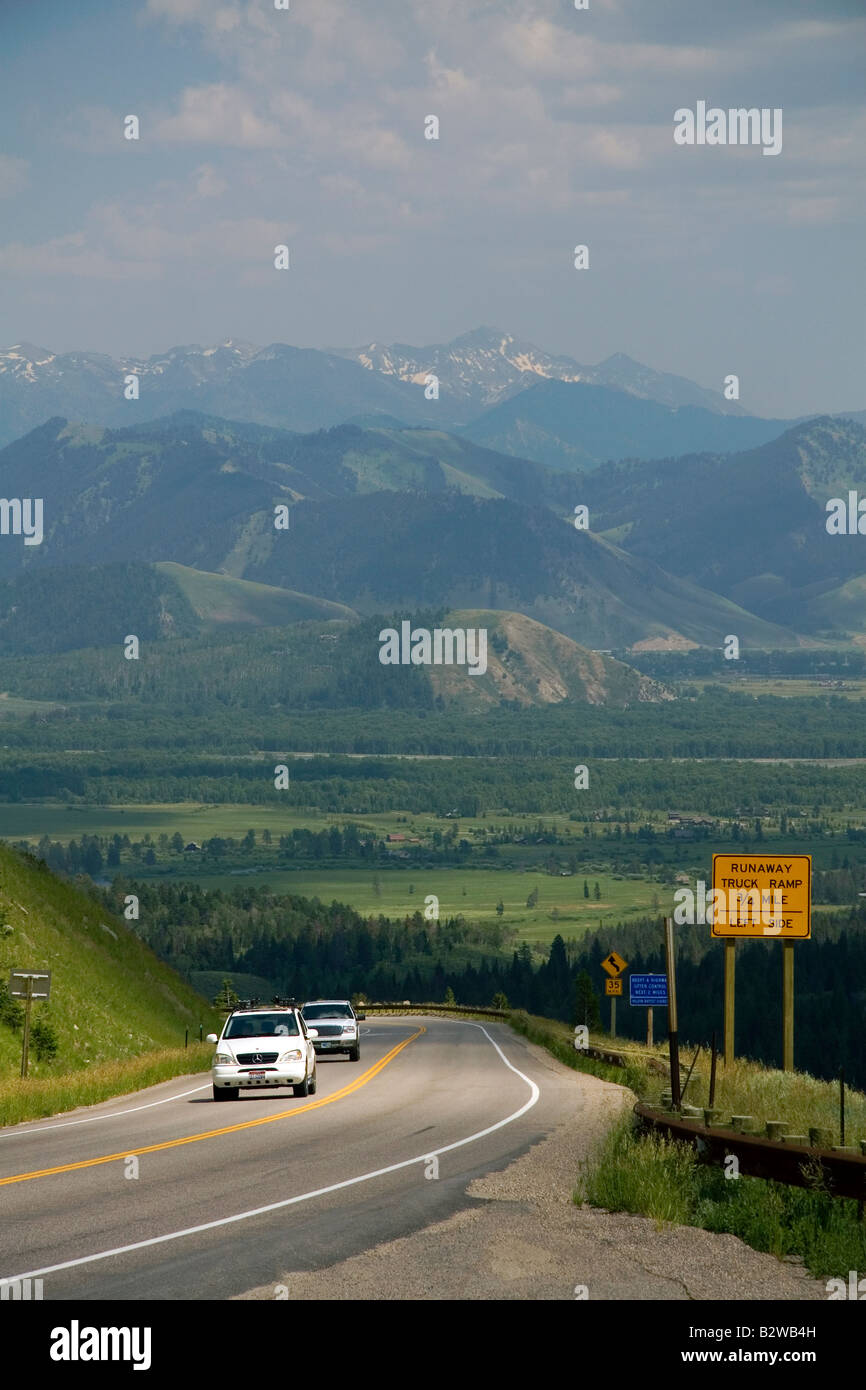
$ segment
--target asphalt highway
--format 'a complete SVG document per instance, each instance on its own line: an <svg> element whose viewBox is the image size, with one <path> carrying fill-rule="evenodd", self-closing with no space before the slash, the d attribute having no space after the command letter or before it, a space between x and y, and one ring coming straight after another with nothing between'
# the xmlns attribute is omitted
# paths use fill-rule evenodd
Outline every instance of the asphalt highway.
<svg viewBox="0 0 866 1390"><path fill-rule="evenodd" d="M242 1096L236 1103L213 1104L209 1074L183 1077L120 1100L0 1131L0 1278L42 1278L44 1300L220 1300L278 1280L285 1269L314 1272L388 1241L410 1234L473 1204L466 1189L474 1179L503 1168L554 1129L574 1103L573 1083L503 1025L436 1018L371 1018L363 1025L361 1062L319 1057L317 1095L295 1100L289 1090Z"/></svg>

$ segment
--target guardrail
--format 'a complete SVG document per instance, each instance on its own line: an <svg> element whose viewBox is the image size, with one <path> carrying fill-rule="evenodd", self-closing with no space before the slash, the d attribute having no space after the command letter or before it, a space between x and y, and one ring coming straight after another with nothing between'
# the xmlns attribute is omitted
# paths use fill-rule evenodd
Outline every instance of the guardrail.
<svg viewBox="0 0 866 1390"><path fill-rule="evenodd" d="M659 1111L639 1101L633 1108L642 1126L664 1133L669 1137L693 1143L705 1161L721 1164L731 1153L737 1157L740 1169L743 1173L800 1187L813 1187L818 1179L832 1196L855 1198L862 1203L866 1197L866 1155L789 1142L783 1138L771 1139L715 1125L707 1125L705 1121Z"/></svg>
<svg viewBox="0 0 866 1390"><path fill-rule="evenodd" d="M368 1014L374 1012L392 1014L417 1014L470 1015L488 1017L492 1019L507 1020L510 1011L481 1006L469 1006L434 1004L402 1003L377 1003L358 1005L359 1010Z"/></svg>
<svg viewBox="0 0 866 1390"><path fill-rule="evenodd" d="M790 1142L783 1137L771 1139L668 1112L661 1112L641 1101L633 1107L641 1125L695 1145L704 1161L722 1164L731 1153L737 1157L740 1170L746 1174L805 1188L813 1187L818 1179L831 1196L866 1200L866 1155ZM471 1015L507 1021L511 1012L482 1006L401 1003L370 1003L357 1006L367 1014L410 1014ZM590 1045L579 1053L621 1067L626 1066L627 1052ZM668 1069L660 1059L650 1058L658 1065L652 1068L666 1074Z"/></svg>

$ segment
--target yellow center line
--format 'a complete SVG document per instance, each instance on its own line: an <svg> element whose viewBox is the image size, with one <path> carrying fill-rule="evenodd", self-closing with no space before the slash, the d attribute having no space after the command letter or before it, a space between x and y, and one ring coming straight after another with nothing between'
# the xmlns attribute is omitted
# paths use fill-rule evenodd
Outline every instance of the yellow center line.
<svg viewBox="0 0 866 1390"><path fill-rule="evenodd" d="M120 1152L45 1169L0 1178L1 1186L73 1171L125 1159L133 1155L144 1155L230 1134L268 1124L325 1106L350 1095L363 1087L383 1070L402 1050L427 1030L422 1026L418 1031L397 1045L369 1069L346 1086L331 1095L290 1110L214 1130L161 1142L150 1146L127 1149Z"/></svg>

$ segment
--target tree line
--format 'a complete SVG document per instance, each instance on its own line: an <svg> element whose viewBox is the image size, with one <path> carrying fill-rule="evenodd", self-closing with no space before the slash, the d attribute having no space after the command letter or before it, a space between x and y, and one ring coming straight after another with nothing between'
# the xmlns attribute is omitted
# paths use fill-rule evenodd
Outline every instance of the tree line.
<svg viewBox="0 0 866 1390"><path fill-rule="evenodd" d="M106 906L119 912L129 891L140 896L140 918L130 924L161 957L187 977L195 970L236 971L264 977L280 993L302 996L349 996L358 993L383 1001L443 1002L449 989L460 1004L489 1005L496 994L506 995L510 1005L570 1023L583 1022L590 999L603 1004L601 962L614 947L627 959L630 973L665 973L661 919L651 917L599 931L575 943L557 935L542 962L526 942L510 948L513 936L498 923L472 923L459 916L440 921L426 920L420 911L399 920L364 915L344 905L243 886L230 892L205 890L195 885L119 880L101 892ZM814 912L813 939L797 945L795 1009L797 1067L829 1080L842 1064L851 1083L866 1088L866 1051L862 1046L866 980L866 908L858 904L832 913ZM737 945L737 1052L775 1067L781 1060L781 953L778 941L749 941ZM722 943L711 938L707 926L678 927L678 991L681 1038L696 1044L722 1037ZM620 1007L617 1032L638 1040L645 1034L645 1011ZM658 1029L663 1027L664 1011L658 1010Z"/></svg>

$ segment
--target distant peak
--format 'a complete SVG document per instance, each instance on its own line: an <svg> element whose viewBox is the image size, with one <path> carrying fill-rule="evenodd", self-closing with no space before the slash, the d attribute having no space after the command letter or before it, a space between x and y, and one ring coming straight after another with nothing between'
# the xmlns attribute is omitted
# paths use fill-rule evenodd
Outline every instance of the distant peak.
<svg viewBox="0 0 866 1390"><path fill-rule="evenodd" d="M27 342L22 342L0 349L0 354L5 355L16 354L31 360L42 360L51 358L54 354L46 349Z"/></svg>
<svg viewBox="0 0 866 1390"><path fill-rule="evenodd" d="M634 367L642 367L643 365L628 355L620 352L611 355L598 365L600 366L617 365L626 365Z"/></svg>
<svg viewBox="0 0 866 1390"><path fill-rule="evenodd" d="M505 333L500 329L487 325L483 325L455 338L449 345L453 347L470 346L489 346L493 345L497 347L504 341L512 341L511 335Z"/></svg>

